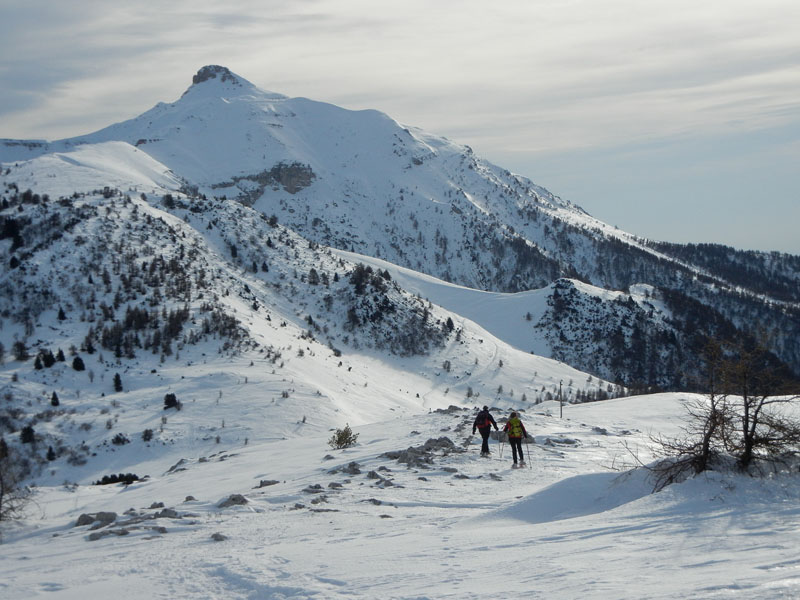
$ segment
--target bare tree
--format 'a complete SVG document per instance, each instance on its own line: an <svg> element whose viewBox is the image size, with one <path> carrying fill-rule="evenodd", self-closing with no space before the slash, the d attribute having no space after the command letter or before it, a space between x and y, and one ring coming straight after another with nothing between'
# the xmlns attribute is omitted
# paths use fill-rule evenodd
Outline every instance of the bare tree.
<svg viewBox="0 0 800 600"><path fill-rule="evenodd" d="M724 345L715 340L709 340L703 353L704 363L706 397L684 402L687 415L681 438L655 438L657 453L661 460L651 467L655 477L655 489L658 490L691 474L697 474L719 465L726 459L735 459L738 468L743 471L749 471L756 460L779 460L800 452L800 422L785 409L790 403L797 402L800 396L788 392L799 385L791 374L781 369L763 344L739 345Z"/></svg>
<svg viewBox="0 0 800 600"><path fill-rule="evenodd" d="M0 521L14 519L19 517L30 496L30 489L21 484L20 464L15 458L15 452L9 448L4 439L0 438Z"/></svg>
<svg viewBox="0 0 800 600"><path fill-rule="evenodd" d="M774 366L771 355L762 344L751 348L735 347L735 358L727 360L724 366L725 387L733 393L726 399L730 416L734 421L735 426L728 429L725 441L728 451L735 455L740 469L747 470L756 457L775 458L789 451L797 451L800 440L800 424L783 410L790 403L797 401L800 396L789 393L792 388L785 373Z"/></svg>

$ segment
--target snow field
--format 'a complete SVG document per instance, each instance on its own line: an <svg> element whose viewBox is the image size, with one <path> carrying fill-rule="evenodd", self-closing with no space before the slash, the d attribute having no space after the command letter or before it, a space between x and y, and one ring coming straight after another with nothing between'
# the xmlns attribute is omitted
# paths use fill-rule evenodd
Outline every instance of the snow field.
<svg viewBox="0 0 800 600"><path fill-rule="evenodd" d="M497 441L491 441L492 458L479 458L479 436L473 436L465 452L435 453L429 469L409 468L381 455L446 435L459 447L470 435L473 410L426 413L355 427L359 444L344 450L331 450L324 434L282 440L208 446L192 456L189 440L180 440L160 459L131 466L135 470L147 469L150 479L127 486L43 485L37 490L35 511L26 521L5 533L2 567L4 598L76 598L109 591L120 597L287 598L472 598L485 597L578 598L588 594L619 598L657 598L790 597L800 589L800 564L794 541L800 520L797 475L782 475L763 481L711 473L653 495L644 472L611 470L626 442L643 453L649 442L645 429L675 421L681 398L668 394L565 408L565 419L532 411L522 417L537 443L527 445L529 468L512 470L507 445L500 460ZM75 527L78 514L114 510L120 523L126 510L153 515L156 501L176 510L182 517L146 521L166 528L166 533L132 527L130 534L89 541L90 527ZM232 494L243 494L249 503L222 509L218 505ZM352 462L358 463L361 473L336 472ZM228 539L214 542L211 533L221 533ZM279 482L258 488L263 480Z"/></svg>

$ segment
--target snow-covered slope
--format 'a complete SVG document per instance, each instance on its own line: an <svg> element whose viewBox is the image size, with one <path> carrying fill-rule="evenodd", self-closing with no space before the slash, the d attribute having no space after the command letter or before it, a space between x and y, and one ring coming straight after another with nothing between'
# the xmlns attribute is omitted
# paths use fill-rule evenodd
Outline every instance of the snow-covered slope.
<svg viewBox="0 0 800 600"><path fill-rule="evenodd" d="M631 337L630 327L622 322L630 318L663 333L676 334L676 330L668 324L672 317L667 306L658 299L658 292L651 286L644 284L633 286L628 293L602 289L575 280L561 279L546 288L510 294L477 290L450 283L374 258L367 259L344 251L337 251L338 255L354 260L358 258L378 269L386 269L405 289L476 322L491 333L517 349L541 355L561 354L570 357L580 354L579 364L591 364L591 372L602 372L608 379L620 379L614 375L609 359L614 355L605 345L615 334ZM567 308L596 322L594 331L602 331L603 335L581 339L587 332L579 323L570 325L568 316L566 326L562 328L561 313L566 312Z"/></svg>
<svg viewBox="0 0 800 600"><path fill-rule="evenodd" d="M305 239L262 214L235 201L191 198L174 191L175 182L164 167L125 143L106 143L33 159L20 165L42 179L47 196L14 193L4 211L7 236L0 244L13 249L13 260L3 272L0 308L4 317L5 387L16 408L3 425L9 431L20 431L42 410L38 405L56 393L64 407L76 401L87 411L101 410L118 374L129 401L157 409L142 422L142 428L157 429L161 401L166 393L189 394L193 402L219 401L218 394L243 381L264 391L266 404L254 413L254 422L267 421L272 438L297 434L297 421L318 432L346 422L360 424L463 402L475 402L477 397L497 398L501 405L535 402L556 394L561 383L566 398L581 393L596 397L614 392L609 383L542 356L533 356L485 330L478 322L419 297L422 286L409 271L397 282L386 268L370 267L367 257L342 256ZM83 436L80 444L65 434L80 426L61 408L48 416L49 425L36 426L37 442L69 460L83 459L93 446L110 441L103 429ZM250 364L249 373L230 375L227 357ZM68 181L73 195L56 199L57 181ZM207 389L210 363L220 370L218 381ZM122 184L137 196L102 183ZM81 372L72 367L78 358L85 364ZM129 439L138 432L123 431Z"/></svg>
<svg viewBox="0 0 800 600"><path fill-rule="evenodd" d="M331 450L326 435L296 423L303 436L275 440L269 427L253 429L250 409L266 402L257 386L240 383L251 369L242 363L239 385L227 386L218 403L199 399L170 417L158 442L137 440L96 457L91 471L54 461L51 472L37 479L35 503L25 520L4 529L0 553L0 589L7 600L40 597L71 599L111 595L127 598L175 597L216 599L275 598L542 598L567 599L595 596L632 599L795 597L798 593L796 542L798 474L782 473L765 480L710 473L655 493L644 469L629 470L637 460L651 459L648 432L675 433L681 422L680 396L664 394L565 407L563 420L543 406L522 416L532 437L526 448L528 467L513 471L507 447L491 441L492 458L479 458L479 442L469 435L474 412L461 409L405 416L354 428L359 442L346 450ZM130 485L91 486L92 479L123 470L143 479ZM141 427L131 401L122 395L115 428ZM207 372L214 386L224 383Z"/></svg>
<svg viewBox="0 0 800 600"><path fill-rule="evenodd" d="M63 152L57 152L43 155L27 165L30 169L27 173L23 170L15 177L14 182L23 189L34 188L39 192L55 196L63 195L65 190L81 191L106 187L118 188L167 189L178 189L181 183L166 167L145 153L126 143L114 141L82 146Z"/></svg>
<svg viewBox="0 0 800 600"><path fill-rule="evenodd" d="M570 278L603 289L624 291L643 310L632 313L597 290L582 287L580 295L566 294L565 310L530 322L541 330L513 345L567 361L584 370L631 385L682 387L690 386L692 365L698 364L696 335L719 335L740 339L772 329L771 349L796 372L800 370L800 344L796 329L800 312L800 268L793 256L739 253L731 265L725 249L701 248L699 252L668 244L654 245L603 223L537 185L477 157L470 148L401 124L376 111L348 111L329 104L262 91L222 66L201 68L185 94L174 103L161 103L140 116L85 136L55 142L0 140L0 156L8 181L38 193L71 194L70 180L52 181L22 160L39 156L61 161L72 149L107 154L110 142L123 142L161 163L175 182L157 179L160 186L210 198L234 198L272 217L313 242L377 258L472 289L512 293L551 288L559 278ZM152 188L148 168L141 164L125 186L118 176L124 165L110 166L105 185L138 193ZM644 354L664 365L675 363L686 376L676 374L675 369L653 370L633 357L644 355L632 349L636 336L646 340ZM635 319L637 325L613 341L597 322L617 324ZM651 287L649 305L665 304L666 314L645 306L634 291L641 284ZM517 314L501 328L512 334L531 331L530 327L518 328ZM601 299L602 309L587 311L592 297ZM696 332L697 321L713 322L707 330ZM565 334L553 333L554 322Z"/></svg>

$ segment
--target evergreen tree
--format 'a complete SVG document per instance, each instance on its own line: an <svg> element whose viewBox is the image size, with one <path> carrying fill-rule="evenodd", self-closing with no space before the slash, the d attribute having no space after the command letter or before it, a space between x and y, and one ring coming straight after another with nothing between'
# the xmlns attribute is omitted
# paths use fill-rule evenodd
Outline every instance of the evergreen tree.
<svg viewBox="0 0 800 600"><path fill-rule="evenodd" d="M85 365L83 360L82 360L80 356L76 356L73 361L72 365L74 370L78 371L82 371L85 370Z"/></svg>
<svg viewBox="0 0 800 600"><path fill-rule="evenodd" d="M116 373L113 380L115 392L119 392L123 391L123 388L121 380L119 373Z"/></svg>
<svg viewBox="0 0 800 600"><path fill-rule="evenodd" d="M347 423L344 429L337 429L328 442L333 449L342 449L350 447L356 444L359 434L353 432Z"/></svg>
<svg viewBox="0 0 800 600"><path fill-rule="evenodd" d="M180 404L177 399L175 393L167 393L164 398L164 410L171 408L175 408L180 410Z"/></svg>
<svg viewBox="0 0 800 600"><path fill-rule="evenodd" d="M60 401L56 391L53 391L51 398L51 404L53 407L57 407L60 405Z"/></svg>
<svg viewBox="0 0 800 600"><path fill-rule="evenodd" d="M21 430L20 437L20 442L24 444L33 443L35 440L35 431L31 425L27 425Z"/></svg>
<svg viewBox="0 0 800 600"><path fill-rule="evenodd" d="M21 361L28 360L29 356L26 344L23 341L19 340L14 343L12 347L12 351L16 360Z"/></svg>
<svg viewBox="0 0 800 600"><path fill-rule="evenodd" d="M56 363L56 359L51 350L48 349L40 352L42 363L45 368L50 368Z"/></svg>

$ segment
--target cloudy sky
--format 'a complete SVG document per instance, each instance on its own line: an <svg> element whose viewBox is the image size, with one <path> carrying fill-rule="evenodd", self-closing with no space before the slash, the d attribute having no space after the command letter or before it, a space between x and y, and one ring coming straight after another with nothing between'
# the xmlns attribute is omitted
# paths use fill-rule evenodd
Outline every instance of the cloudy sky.
<svg viewBox="0 0 800 600"><path fill-rule="evenodd" d="M795 0L507 0L500 2L464 0L299 0L279 2L270 0L183 0L112 3L102 0L0 0L0 137L56 139L86 133L142 113L160 101L174 102L190 84L192 75L205 64L221 64L266 90L331 102L351 109L376 108L400 121L472 146L479 155L531 179L603 220L644 237L680 242L719 242L742 248L800 252L800 3Z"/></svg>

